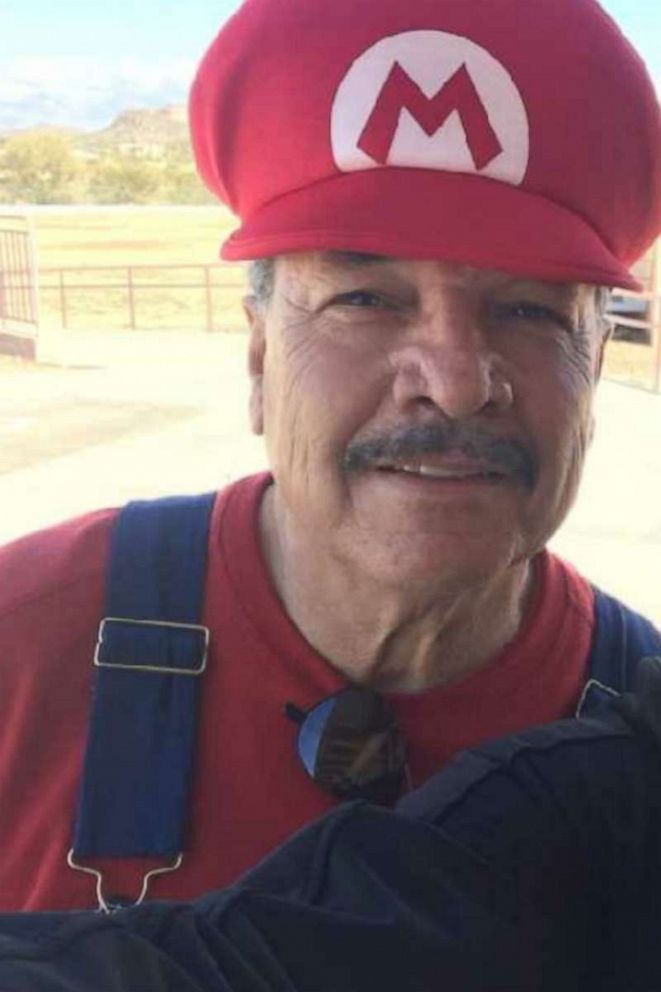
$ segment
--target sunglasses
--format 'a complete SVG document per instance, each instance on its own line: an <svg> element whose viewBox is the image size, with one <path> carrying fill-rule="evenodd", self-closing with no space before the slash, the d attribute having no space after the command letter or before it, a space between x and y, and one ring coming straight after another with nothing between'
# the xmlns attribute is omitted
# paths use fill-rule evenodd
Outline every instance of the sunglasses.
<svg viewBox="0 0 661 992"><path fill-rule="evenodd" d="M405 747L392 707L382 696L368 688L353 686L326 698L306 712L289 702L284 705L285 715L299 725L297 741L297 753L308 775L324 790L342 799L363 799L382 805L391 805L410 787Z"/></svg>

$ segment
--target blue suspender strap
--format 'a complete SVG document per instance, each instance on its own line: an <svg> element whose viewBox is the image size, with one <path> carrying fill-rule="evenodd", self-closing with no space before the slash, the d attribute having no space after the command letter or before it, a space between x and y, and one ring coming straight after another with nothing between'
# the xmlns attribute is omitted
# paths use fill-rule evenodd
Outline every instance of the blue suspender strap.
<svg viewBox="0 0 661 992"><path fill-rule="evenodd" d="M183 497L128 504L119 514L112 539L107 592L107 615L100 628L95 660L96 677L72 856L78 857L141 856L173 857L182 851L196 727L196 713L201 674L206 664L209 631L199 625L204 591L209 521L214 496L210 494L199 497Z"/></svg>
<svg viewBox="0 0 661 992"><path fill-rule="evenodd" d="M579 716L592 714L610 697L632 689L638 664L643 657L661 655L661 635L651 623L599 589L595 589L595 629L589 663L589 678L577 710Z"/></svg>

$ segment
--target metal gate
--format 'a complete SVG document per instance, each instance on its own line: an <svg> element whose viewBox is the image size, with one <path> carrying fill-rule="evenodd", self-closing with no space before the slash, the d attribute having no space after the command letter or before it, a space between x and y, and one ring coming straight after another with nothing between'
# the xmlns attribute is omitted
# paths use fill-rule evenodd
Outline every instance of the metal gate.
<svg viewBox="0 0 661 992"><path fill-rule="evenodd" d="M0 215L0 353L34 359L36 355L36 343L38 327L38 306L37 275L33 234L29 218L18 214Z"/></svg>

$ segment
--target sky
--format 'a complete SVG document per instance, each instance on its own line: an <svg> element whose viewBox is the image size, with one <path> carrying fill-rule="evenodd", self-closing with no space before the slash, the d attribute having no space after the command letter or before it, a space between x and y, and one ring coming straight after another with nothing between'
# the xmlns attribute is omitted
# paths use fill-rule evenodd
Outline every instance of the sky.
<svg viewBox="0 0 661 992"><path fill-rule="evenodd" d="M94 129L106 127L121 110L184 103L195 66L219 27L238 6L238 0L69 0L0 0L0 130L48 124ZM647 61L657 84L661 89L661 2L657 0L601 0Z"/></svg>

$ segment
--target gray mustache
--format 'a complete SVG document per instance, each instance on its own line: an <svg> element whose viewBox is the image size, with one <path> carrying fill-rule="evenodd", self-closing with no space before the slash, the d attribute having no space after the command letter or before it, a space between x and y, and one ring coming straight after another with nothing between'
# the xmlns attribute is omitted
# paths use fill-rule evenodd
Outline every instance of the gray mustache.
<svg viewBox="0 0 661 992"><path fill-rule="evenodd" d="M528 488L534 487L538 474L538 464L536 456L526 445L515 439L494 436L480 428L448 421L422 425L411 425L384 435L355 440L348 445L343 461L343 468L347 471L359 471L368 469L385 462L399 463L418 460L425 454L436 454L459 453L484 465L487 470L506 474L515 478Z"/></svg>

